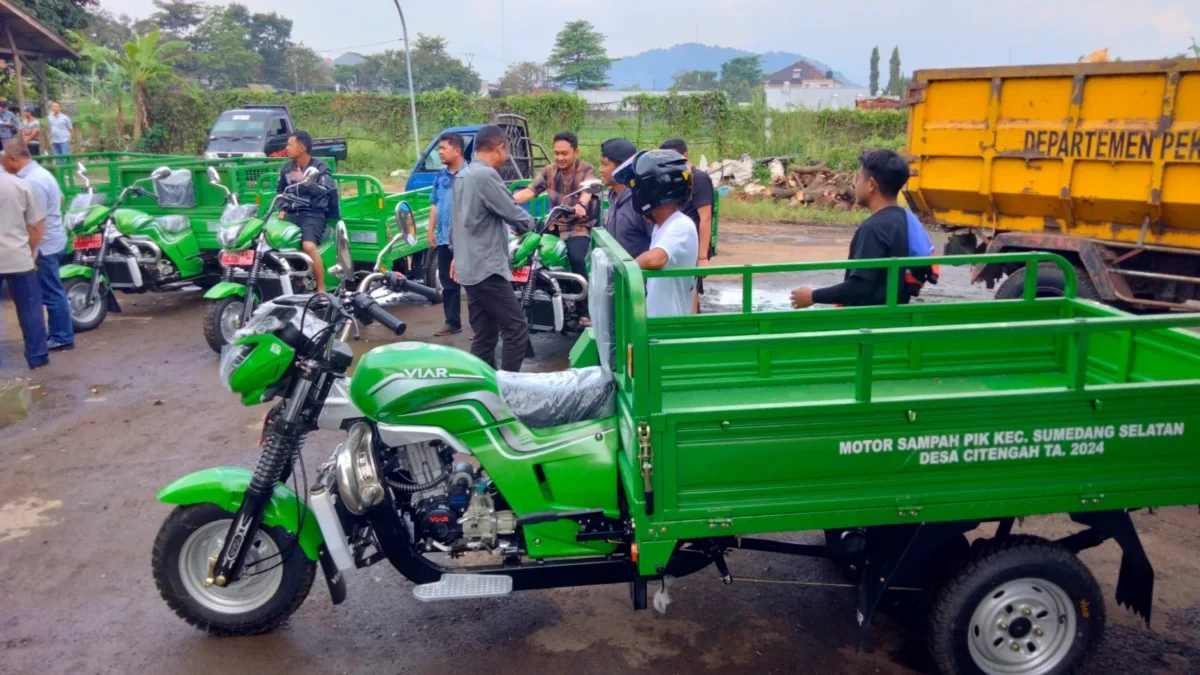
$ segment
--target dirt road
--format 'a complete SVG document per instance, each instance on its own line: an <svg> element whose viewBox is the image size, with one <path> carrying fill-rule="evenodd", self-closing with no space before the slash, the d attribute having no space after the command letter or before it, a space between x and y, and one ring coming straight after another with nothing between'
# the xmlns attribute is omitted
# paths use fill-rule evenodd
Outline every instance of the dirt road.
<svg viewBox="0 0 1200 675"><path fill-rule="evenodd" d="M76 351L54 355L51 367L31 374L35 403L28 419L0 430L0 666L0 673L441 673L485 670L490 673L664 673L727 672L926 673L921 628L882 616L860 652L852 592L838 588L740 583L723 587L711 569L675 583L667 613L631 612L624 586L530 592L499 601L423 605L411 600L411 586L384 564L352 574L347 602L334 608L320 581L288 626L273 635L242 639L210 639L177 619L159 598L149 571L151 541L169 508L155 501L156 490L186 472L217 465L252 466L264 406L245 408L216 381L217 359L201 338L203 303L198 293L124 298L125 314L111 316L99 330L79 336ZM1200 672L1200 541L1195 510L1179 508L1135 516L1157 574L1153 629L1127 614L1112 601L1120 551L1111 543L1084 554L1109 598L1109 637L1089 672ZM776 226L738 227L730 223L722 235L722 264L843 257L849 230ZM842 581L828 563L738 552L729 559L736 576L777 580ZM15 317L4 302L0 378L31 377L22 367ZM415 305L394 308L409 324L409 339L425 340L441 322L441 308ZM538 338L536 369L562 368L569 345L562 339ZM340 437L323 432L310 439L304 459L310 473L331 452ZM1019 530L1053 537L1069 531L1065 518L1030 519ZM799 279L764 283L763 306L776 306ZM366 331L358 352L391 340L378 328ZM705 305L724 305L727 286L718 282ZM979 292L952 281L942 287L950 295ZM446 343L466 348L469 338L465 332Z"/></svg>

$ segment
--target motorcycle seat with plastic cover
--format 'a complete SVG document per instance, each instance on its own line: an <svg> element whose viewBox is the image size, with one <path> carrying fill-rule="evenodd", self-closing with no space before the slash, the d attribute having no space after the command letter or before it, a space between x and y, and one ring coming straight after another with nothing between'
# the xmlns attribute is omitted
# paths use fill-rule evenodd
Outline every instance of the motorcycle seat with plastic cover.
<svg viewBox="0 0 1200 675"><path fill-rule="evenodd" d="M168 233L175 234L188 230L190 227L190 221L187 215L165 215L156 217L163 230Z"/></svg>
<svg viewBox="0 0 1200 675"><path fill-rule="evenodd" d="M497 381L501 397L517 419L530 428L546 428L607 417L615 414L615 382L611 371L601 365L556 372L538 373L522 373L497 371Z"/></svg>

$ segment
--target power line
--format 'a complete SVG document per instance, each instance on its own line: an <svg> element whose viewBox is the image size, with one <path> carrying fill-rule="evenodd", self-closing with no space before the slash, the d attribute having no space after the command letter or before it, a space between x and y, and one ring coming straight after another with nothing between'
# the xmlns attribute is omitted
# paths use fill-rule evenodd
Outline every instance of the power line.
<svg viewBox="0 0 1200 675"><path fill-rule="evenodd" d="M355 45L343 47L319 50L313 50L317 53L326 53L366 47L377 46L399 42L403 41L400 39L392 39L379 42Z"/></svg>

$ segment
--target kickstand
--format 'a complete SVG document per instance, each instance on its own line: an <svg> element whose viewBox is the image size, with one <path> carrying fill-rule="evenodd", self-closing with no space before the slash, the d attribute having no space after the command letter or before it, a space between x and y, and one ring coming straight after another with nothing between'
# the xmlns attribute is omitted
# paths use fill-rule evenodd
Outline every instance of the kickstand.
<svg viewBox="0 0 1200 675"><path fill-rule="evenodd" d="M733 579L724 556L723 548L715 542L710 541L706 552L716 567L722 581L725 585L729 585L733 583Z"/></svg>
<svg viewBox="0 0 1200 675"><path fill-rule="evenodd" d="M353 323L354 340L358 342L361 338L359 321L354 318Z"/></svg>

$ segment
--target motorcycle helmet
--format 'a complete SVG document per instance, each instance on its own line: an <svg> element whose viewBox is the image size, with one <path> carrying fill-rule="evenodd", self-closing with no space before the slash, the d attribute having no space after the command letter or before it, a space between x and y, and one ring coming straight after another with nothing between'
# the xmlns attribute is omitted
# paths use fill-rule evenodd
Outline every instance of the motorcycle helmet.
<svg viewBox="0 0 1200 675"><path fill-rule="evenodd" d="M683 202L690 198L692 187L692 176L687 159L675 151L658 149L639 152L614 171L613 179L627 186L632 192L634 209L641 215L648 216L653 209L664 204Z"/></svg>

